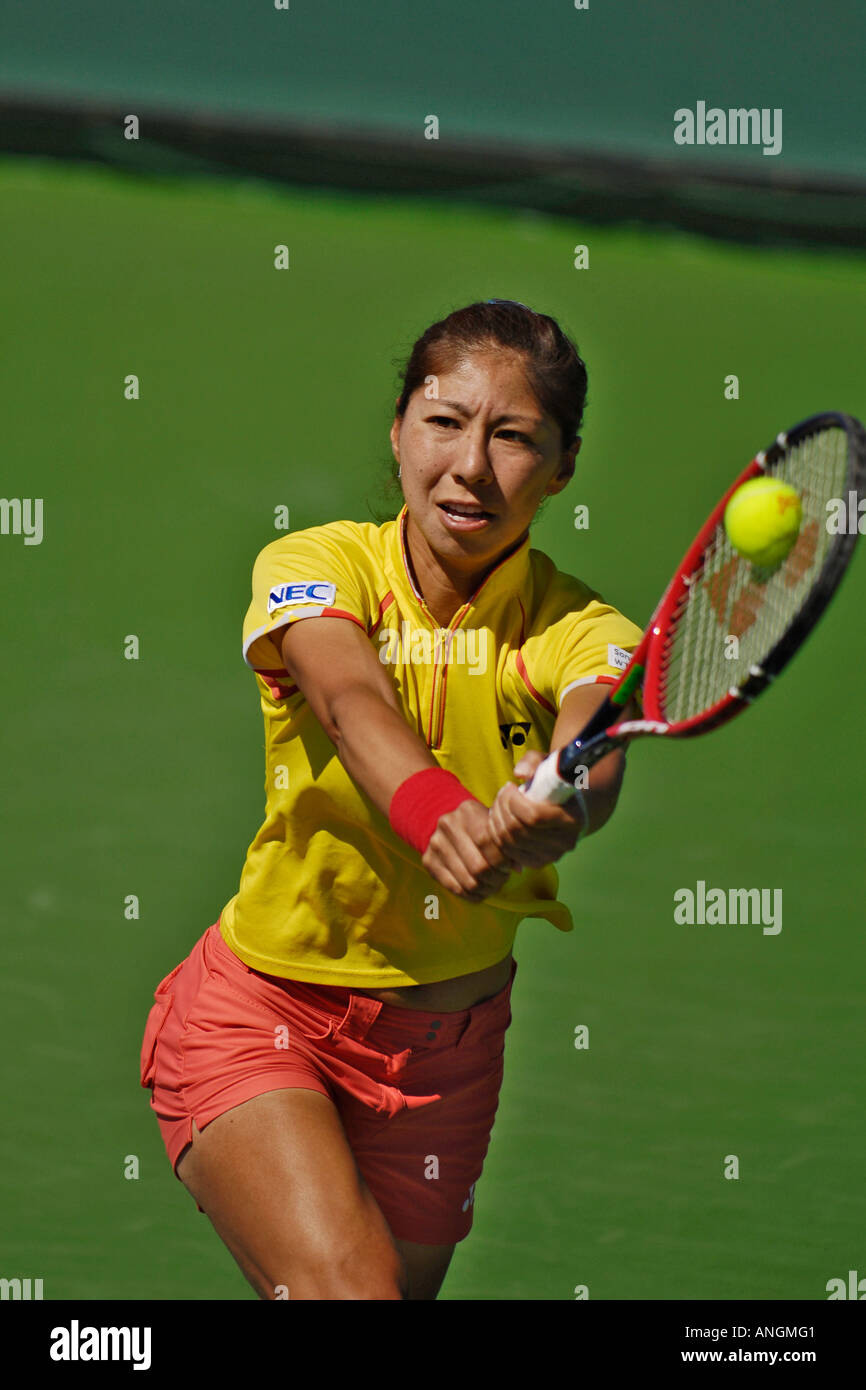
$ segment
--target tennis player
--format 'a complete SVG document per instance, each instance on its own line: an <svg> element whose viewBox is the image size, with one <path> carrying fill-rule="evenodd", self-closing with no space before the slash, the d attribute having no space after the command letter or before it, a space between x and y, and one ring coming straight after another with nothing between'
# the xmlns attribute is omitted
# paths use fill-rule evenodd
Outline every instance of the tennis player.
<svg viewBox="0 0 866 1390"><path fill-rule="evenodd" d="M640 629L529 544L529 528L542 500L565 489L574 470L588 379L581 357L553 319L512 301L492 300L462 308L428 328L411 351L390 437L405 505L384 525L338 521L275 540L256 559L242 650L257 682L266 730L266 813L242 870L239 890L187 957L158 985L143 1039L141 1069L173 1168L262 1299L435 1299L457 1242L466 1238L498 1101L515 963L511 948L521 919L542 917L564 932L574 925L557 892L556 861L609 820L625 768L619 751L598 763L583 794L563 806L533 803L519 788L545 755L578 734L640 639Z"/></svg>

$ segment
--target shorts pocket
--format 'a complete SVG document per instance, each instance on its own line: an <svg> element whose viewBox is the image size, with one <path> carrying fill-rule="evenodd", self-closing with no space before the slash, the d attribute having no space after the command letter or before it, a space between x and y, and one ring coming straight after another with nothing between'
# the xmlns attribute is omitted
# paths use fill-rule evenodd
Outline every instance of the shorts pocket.
<svg viewBox="0 0 866 1390"><path fill-rule="evenodd" d="M143 1039L140 1060L140 1074L142 1087L148 1088L152 1087L155 1075L155 1065L157 1044L173 1002L173 996L165 995L157 999L148 1016Z"/></svg>
<svg viewBox="0 0 866 1390"><path fill-rule="evenodd" d="M491 1063L502 1063L504 1057L505 1041L506 1032L511 1021L510 1012L504 1025L499 1025L491 1029L484 1037L483 1044L485 1054Z"/></svg>
<svg viewBox="0 0 866 1390"><path fill-rule="evenodd" d="M148 1088L152 1087L155 1075L156 1053L159 1038L173 1004L174 996L170 987L185 962L182 961L162 980L155 991L154 1002L147 1019L142 1044L140 1060L140 1075L142 1087Z"/></svg>

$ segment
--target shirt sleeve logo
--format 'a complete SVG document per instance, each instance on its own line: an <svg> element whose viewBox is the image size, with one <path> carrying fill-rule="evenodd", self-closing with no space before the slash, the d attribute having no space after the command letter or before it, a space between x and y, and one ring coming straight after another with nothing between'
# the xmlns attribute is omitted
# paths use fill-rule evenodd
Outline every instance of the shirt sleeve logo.
<svg viewBox="0 0 866 1390"><path fill-rule="evenodd" d="M336 585L324 581L301 582L281 584L271 589L268 596L268 614L289 606L305 604L326 607L332 606L336 597Z"/></svg>
<svg viewBox="0 0 866 1390"><path fill-rule="evenodd" d="M608 664L615 669L620 670L625 670L629 664L632 655L633 654L613 644L608 644Z"/></svg>

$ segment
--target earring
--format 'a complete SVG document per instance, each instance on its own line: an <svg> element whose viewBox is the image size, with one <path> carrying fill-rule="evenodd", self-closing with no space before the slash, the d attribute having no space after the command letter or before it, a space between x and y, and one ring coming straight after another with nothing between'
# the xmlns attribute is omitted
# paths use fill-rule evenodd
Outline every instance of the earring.
<svg viewBox="0 0 866 1390"><path fill-rule="evenodd" d="M400 479L402 475L402 469L401 465L398 465L398 479Z"/></svg>

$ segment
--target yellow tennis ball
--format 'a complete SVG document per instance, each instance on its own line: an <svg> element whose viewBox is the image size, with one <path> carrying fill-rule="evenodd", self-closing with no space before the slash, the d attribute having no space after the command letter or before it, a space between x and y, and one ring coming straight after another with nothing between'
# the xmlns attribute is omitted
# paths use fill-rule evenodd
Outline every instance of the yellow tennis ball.
<svg viewBox="0 0 866 1390"><path fill-rule="evenodd" d="M791 550L799 534L802 518L802 507L800 497L794 488L781 480L766 475L746 481L731 497L725 509L724 526L733 548L745 559L762 568L770 568L779 564Z"/></svg>

